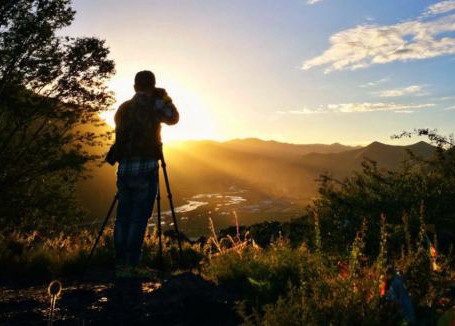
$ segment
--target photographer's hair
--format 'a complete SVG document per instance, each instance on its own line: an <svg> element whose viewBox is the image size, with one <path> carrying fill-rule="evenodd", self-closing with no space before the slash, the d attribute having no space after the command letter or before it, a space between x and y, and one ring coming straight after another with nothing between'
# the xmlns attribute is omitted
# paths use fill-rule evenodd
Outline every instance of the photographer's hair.
<svg viewBox="0 0 455 326"><path fill-rule="evenodd" d="M153 90L155 87L156 82L155 77L155 75L150 71L145 70L137 73L135 77L135 82L134 87L136 91L146 91Z"/></svg>

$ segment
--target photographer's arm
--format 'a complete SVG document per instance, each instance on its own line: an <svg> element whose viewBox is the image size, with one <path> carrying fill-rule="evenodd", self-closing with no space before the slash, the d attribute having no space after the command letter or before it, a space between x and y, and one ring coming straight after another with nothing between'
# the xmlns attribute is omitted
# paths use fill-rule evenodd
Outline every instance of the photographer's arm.
<svg viewBox="0 0 455 326"><path fill-rule="evenodd" d="M173 103L171 98L167 95L167 94L163 89L164 93L160 100L156 100L156 108L159 114L159 117L160 121L165 123L169 125L173 125L179 122L179 113L177 109Z"/></svg>

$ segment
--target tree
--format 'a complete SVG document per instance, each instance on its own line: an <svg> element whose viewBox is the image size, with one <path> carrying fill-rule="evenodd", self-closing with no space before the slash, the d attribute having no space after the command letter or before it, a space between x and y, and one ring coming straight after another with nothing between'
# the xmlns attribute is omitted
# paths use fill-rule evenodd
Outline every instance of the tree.
<svg viewBox="0 0 455 326"><path fill-rule="evenodd" d="M435 146L435 153L431 159L425 160L416 156L409 152L409 159L398 168L392 171L379 170L375 161L365 160L362 165L363 169L342 181L335 179L328 175L321 176L319 191L320 195L311 208L320 217L323 231L336 249L347 248L359 229L364 218L368 219L369 231L369 248L378 248L380 223L380 217L383 212L386 216L389 226L402 233L403 215L408 216L414 235L418 234L420 208L423 204L425 223L440 235L455 230L455 167L455 143L453 137L445 137L427 129L419 129L412 132L405 132L392 138L420 136L426 136Z"/></svg>
<svg viewBox="0 0 455 326"><path fill-rule="evenodd" d="M67 225L67 221L82 216L75 195L75 183L86 175L86 163L98 158L87 150L101 144L110 134L106 132L92 132L87 126L100 126L102 122L97 113L109 108L113 101L112 93L107 90L105 82L114 72L114 62L108 58L109 52L104 41L91 37L78 38L57 36L57 31L71 24L75 15L70 0L3 0L0 4L0 214L0 227L8 229L21 227L31 229L39 228L43 229Z"/></svg>

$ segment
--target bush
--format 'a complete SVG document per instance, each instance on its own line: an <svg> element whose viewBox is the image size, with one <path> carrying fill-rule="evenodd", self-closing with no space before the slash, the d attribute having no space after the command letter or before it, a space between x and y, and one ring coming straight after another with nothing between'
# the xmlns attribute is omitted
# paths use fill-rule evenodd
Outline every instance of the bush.
<svg viewBox="0 0 455 326"><path fill-rule="evenodd" d="M220 246L216 252L210 255L208 263L203 266L206 275L217 282L236 289L241 293L244 299L237 307L246 325L395 325L406 322L406 317L399 304L387 300L386 281L390 283L393 270L401 274L416 310L418 320L434 321L442 312L455 303L454 298L445 297L455 275L449 259L441 255L431 256L424 245L425 225L421 225L419 238L412 242L414 250L404 251L402 256L388 253L388 226L383 215L380 225L378 256L365 256L365 243L368 227L365 219L350 248L349 255L331 255L316 246L312 251L304 244L298 247L293 247L288 239L281 238L277 239L264 249L245 239L241 243L249 243L243 246L235 245L223 246L223 239L217 240ZM434 262L440 267L434 270ZM319 234L317 224L315 234Z"/></svg>
<svg viewBox="0 0 455 326"><path fill-rule="evenodd" d="M455 220L455 203L453 199L455 195L455 143L452 137L444 137L426 129L416 130L415 134L428 137L434 143L434 156L426 160L409 153L409 158L399 167L393 170L380 169L375 161L365 160L362 165L362 171L357 172L343 180L337 180L328 175L323 175L320 179L319 198L313 202L309 208L312 213L320 216L323 237L332 239L327 245L327 249L339 252L346 248L355 235L365 217L368 221L369 227L366 242L366 249L369 254L376 255L379 241L378 236L380 225L380 216L384 213L387 217L392 229L401 225L403 213L407 216L409 230L411 237L416 238L418 230L420 210L423 202L425 209L425 222L441 238L454 240ZM448 247L449 241L444 240L444 247ZM396 251L400 251L400 246L392 248ZM402 135L413 135L408 132Z"/></svg>

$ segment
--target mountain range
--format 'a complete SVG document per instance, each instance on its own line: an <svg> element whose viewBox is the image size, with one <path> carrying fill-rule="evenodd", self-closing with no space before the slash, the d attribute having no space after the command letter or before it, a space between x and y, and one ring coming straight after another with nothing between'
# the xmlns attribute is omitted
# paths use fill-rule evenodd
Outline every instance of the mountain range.
<svg viewBox="0 0 455 326"><path fill-rule="evenodd" d="M422 142L406 146L391 145L375 142L363 147L346 146L337 143L329 145L319 144L289 144L252 138L248 139L237 139L225 142L207 141L192 141L176 142L165 146L165 155L176 207L190 203L198 203L193 199L210 194L234 194L245 193L242 198L251 210L260 203L273 203L282 208L289 204L298 207L303 207L317 195L317 178L323 173L329 173L338 178L343 178L360 169L362 161L367 158L376 161L380 168L394 169L400 166L401 162L409 156L407 152L411 151L418 156L428 159L434 152L435 148L428 143ZM95 216L99 217L103 216L115 192L115 168L107 165L92 170L92 178L84 181L80 184L80 197L83 204ZM213 204L213 210L217 211L221 204ZM211 207L208 201L202 203Z"/></svg>

